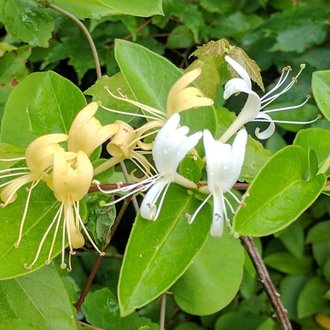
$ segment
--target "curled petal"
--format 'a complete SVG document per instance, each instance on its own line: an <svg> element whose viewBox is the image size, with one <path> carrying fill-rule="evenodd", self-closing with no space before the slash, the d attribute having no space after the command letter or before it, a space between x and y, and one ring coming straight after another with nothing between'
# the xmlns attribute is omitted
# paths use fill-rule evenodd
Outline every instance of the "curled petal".
<svg viewBox="0 0 330 330"><path fill-rule="evenodd" d="M275 131L275 124L271 117L265 113L262 112L258 114L258 115L255 119L255 121L259 121L257 120L261 119L260 121L269 123L269 125L266 129L261 132L260 133L260 128L256 128L255 133L256 137L260 139L266 139L270 137Z"/></svg>
<svg viewBox="0 0 330 330"><path fill-rule="evenodd" d="M251 88L249 86L243 79L239 78L231 78L225 85L223 96L225 101L226 100L233 95L242 92L248 94L251 92Z"/></svg>
<svg viewBox="0 0 330 330"><path fill-rule="evenodd" d="M246 83L249 87L250 90L252 86L251 84L251 80L249 75L243 66L230 57L229 56L225 56L225 59L228 64L235 70Z"/></svg>
<svg viewBox="0 0 330 330"><path fill-rule="evenodd" d="M44 135L37 138L27 147L25 154L27 164L31 172L38 174L40 174L51 166L53 162L54 153L59 149L61 149L59 143L67 140L68 136L65 134L47 134L49 135Z"/></svg>
<svg viewBox="0 0 330 330"><path fill-rule="evenodd" d="M110 138L117 132L118 128L117 124L111 124L104 126L97 120L94 116L98 109L98 105L95 101L89 104L78 113L71 126L69 133L68 146L68 150L73 152L84 151L88 156L98 147L103 143Z"/></svg>
<svg viewBox="0 0 330 330"><path fill-rule="evenodd" d="M17 196L17 191L22 187L28 183L34 181L38 179L38 177L33 174L27 174L15 179L11 182L1 191L0 195L1 199L4 203L2 206L12 203L16 200Z"/></svg>
<svg viewBox="0 0 330 330"><path fill-rule="evenodd" d="M194 87L188 87L201 73L201 69L197 68L186 73L174 84L169 92L167 100L167 111L168 117L177 112L178 112L193 108L213 105L213 100L209 98L203 96L202 92L198 88Z"/></svg>

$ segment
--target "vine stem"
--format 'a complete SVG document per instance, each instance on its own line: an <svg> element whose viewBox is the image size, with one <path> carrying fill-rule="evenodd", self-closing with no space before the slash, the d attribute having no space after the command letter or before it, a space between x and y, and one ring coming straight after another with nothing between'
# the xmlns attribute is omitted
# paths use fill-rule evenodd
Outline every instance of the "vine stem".
<svg viewBox="0 0 330 330"><path fill-rule="evenodd" d="M280 325L283 330L292 330L292 326L289 320L287 315L287 311L283 305L280 296L271 279L267 269L261 256L254 243L252 237L242 236L240 239L243 246L244 246L250 257L258 274L259 279L265 291L274 310L276 316Z"/></svg>
<svg viewBox="0 0 330 330"><path fill-rule="evenodd" d="M80 310L85 298L87 295L90 289L92 283L103 259L105 255L98 255L98 257L89 276L85 285L76 304L76 310L78 311ZM110 242L113 237L115 232L127 209L130 203L131 197L127 197L129 198L125 199L123 204L121 208L111 229L110 238L109 243L102 249L104 250L107 248Z"/></svg>
<svg viewBox="0 0 330 330"><path fill-rule="evenodd" d="M101 67L97 50L94 41L85 25L76 17L74 15L67 11L53 4L49 4L49 7L58 12L59 12L69 18L78 25L85 35L91 49L91 50L95 64L97 78L100 78L102 75L101 71Z"/></svg>

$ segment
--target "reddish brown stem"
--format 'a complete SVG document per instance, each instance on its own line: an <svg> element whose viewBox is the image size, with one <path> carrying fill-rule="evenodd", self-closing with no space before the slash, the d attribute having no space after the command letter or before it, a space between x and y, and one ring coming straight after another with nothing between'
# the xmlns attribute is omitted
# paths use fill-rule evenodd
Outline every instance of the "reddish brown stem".
<svg viewBox="0 0 330 330"><path fill-rule="evenodd" d="M250 257L258 274L259 279L268 297L282 330L292 330L292 327L287 315L287 311L283 305L280 296L271 279L267 269L260 254L255 245L252 238L241 236L240 239L243 246L244 246Z"/></svg>

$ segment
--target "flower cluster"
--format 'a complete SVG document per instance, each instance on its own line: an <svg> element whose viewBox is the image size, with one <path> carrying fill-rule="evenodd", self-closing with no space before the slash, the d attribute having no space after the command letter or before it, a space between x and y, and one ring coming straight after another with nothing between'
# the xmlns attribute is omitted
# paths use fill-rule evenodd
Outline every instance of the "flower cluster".
<svg viewBox="0 0 330 330"><path fill-rule="evenodd" d="M34 259L26 268L30 269L38 260L46 239L53 229L53 235L46 263L51 261L56 240L62 223L62 267L71 269L71 255L75 253L74 249L84 246L86 237L97 251L101 253L88 232L80 215L79 203L87 194L92 182L96 183L101 192L113 194L122 193L121 197L108 204L113 204L131 195L147 191L140 206L140 213L143 218L155 221L159 216L169 186L173 183L204 193L206 197L197 209L189 218L190 224L194 221L200 210L213 198L213 212L211 230L211 236L222 236L224 223L230 224L227 207L234 213L234 209L225 194L229 194L236 202L241 203L231 190L240 177L245 155L248 135L243 126L250 121L266 121L269 125L262 133L258 127L254 133L261 139L269 138L275 129L275 122L269 114L277 111L297 109L304 104L278 109L264 110L265 107L292 87L300 73L290 83L283 87L289 72L286 67L276 86L262 97L252 90L252 84L248 73L242 66L227 55L224 59L239 76L228 81L224 89L224 100L238 93L247 93L247 99L239 115L219 139L215 139L208 129L188 135L190 129L186 126L180 126L180 112L195 108L213 105L213 100L204 96L198 88L190 86L201 73L199 68L185 74L173 85L168 95L166 113L128 98L122 95L118 96L108 91L114 98L134 105L140 108L143 113L135 116L144 118L148 121L140 127L135 128L123 121L118 120L108 125L103 125L94 117L100 105L93 101L78 113L67 134L49 134L37 138L26 148L25 157L10 160L25 160L26 166L0 170L0 179L11 179L0 185L2 189L0 196L3 208L15 201L18 190L25 185L30 184L15 246L19 247L23 237L24 227L32 191L43 180L53 192L60 205L58 209L42 237ZM202 138L204 146L207 180L204 184L197 184L178 173L179 164L189 152L196 153L194 149ZM137 183L106 191L93 177L126 160L132 161L136 168L130 175ZM93 152L105 142L110 158L94 168L89 158ZM69 264L65 262L65 247L69 246ZM116 110L103 107L107 111L120 112ZM137 170L142 174L138 177L133 173ZM131 113L120 111L121 114L133 115ZM227 142L235 135L232 143Z"/></svg>

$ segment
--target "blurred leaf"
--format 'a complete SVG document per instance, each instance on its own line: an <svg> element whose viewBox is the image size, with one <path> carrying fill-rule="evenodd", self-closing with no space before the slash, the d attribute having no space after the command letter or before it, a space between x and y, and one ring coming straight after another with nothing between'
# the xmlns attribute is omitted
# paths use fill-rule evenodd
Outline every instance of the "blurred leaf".
<svg viewBox="0 0 330 330"><path fill-rule="evenodd" d="M137 16L148 17L154 15L163 15L162 0L145 0L142 2L133 2L130 0L123 0L119 1L113 0L102 0L103 3L117 11L121 13L126 14Z"/></svg>
<svg viewBox="0 0 330 330"><path fill-rule="evenodd" d="M33 46L48 47L49 43L48 42L52 35L51 34L54 28L53 20L45 8L41 8L36 1L28 0L0 0L0 21L5 25L7 32L11 34L13 37L28 43Z"/></svg>
<svg viewBox="0 0 330 330"><path fill-rule="evenodd" d="M295 257L300 258L302 257L304 250L304 231L301 222L297 221L288 226L287 228L276 235L281 241L285 247L289 250L289 252L295 256Z"/></svg>
<svg viewBox="0 0 330 330"><path fill-rule="evenodd" d="M172 48L182 49L189 48L193 43L194 42L192 33L191 32L185 25L179 25L173 29L167 39L167 47Z"/></svg>
<svg viewBox="0 0 330 330"><path fill-rule="evenodd" d="M322 281L320 277L315 276L308 281L305 285L300 294L298 300L297 309L299 318L309 317L317 312L322 312L322 308L328 305L327 301L322 297L326 292L328 288L328 285Z"/></svg>
<svg viewBox="0 0 330 330"><path fill-rule="evenodd" d="M7 101L1 127L1 141L10 144L21 147L25 147L35 138L43 134L67 132L75 115L85 106L86 102L84 97L80 90L72 83L68 80L54 72L50 71L46 72L36 72L31 74L22 81L13 91Z"/></svg>
<svg viewBox="0 0 330 330"><path fill-rule="evenodd" d="M321 192L325 183L325 175L317 175L308 181L305 179L307 168L307 156L304 150L298 146L288 146L277 153L266 163L248 189L243 200L243 203L235 215L233 223L233 230L242 235L257 236L264 236L278 231L286 227L296 219L317 197Z"/></svg>
<svg viewBox="0 0 330 330"><path fill-rule="evenodd" d="M270 267L287 274L307 274L311 272L312 266L312 258L305 256L298 258L286 252L276 252L278 253L273 253L265 256L264 259L265 264Z"/></svg>
<svg viewBox="0 0 330 330"><path fill-rule="evenodd" d="M298 274L296 275L288 275L283 278L280 284L280 289L281 299L285 308L286 308L288 312L288 316L290 320L297 320L297 303L299 295L308 278L306 275Z"/></svg>
<svg viewBox="0 0 330 330"><path fill-rule="evenodd" d="M0 59L0 70L1 74L0 79L0 84L6 84L12 80L20 80L26 76L28 72L26 66L26 61L29 57L31 53L31 46L24 46L19 48L12 50L3 55Z"/></svg>
<svg viewBox="0 0 330 330"><path fill-rule="evenodd" d="M217 330L235 330L239 329L250 330L256 330L258 326L264 322L265 318L261 316L254 314L250 313L233 311L230 311L220 316L217 320L214 329Z"/></svg>
<svg viewBox="0 0 330 330"><path fill-rule="evenodd" d="M326 70L324 71L317 71L313 73L312 78L312 86L313 94L315 98L317 104L323 115L330 121L330 70Z"/></svg>
<svg viewBox="0 0 330 330"><path fill-rule="evenodd" d="M323 266L326 262L328 257L330 254L330 239L326 240L323 240L312 244L313 254L316 261L319 266Z"/></svg>
<svg viewBox="0 0 330 330"><path fill-rule="evenodd" d="M202 159L198 158L195 156L188 156L183 159L179 165L179 169L178 173L179 173L190 180L197 183L201 178L202 176L202 170L204 167L204 163Z"/></svg>
<svg viewBox="0 0 330 330"><path fill-rule="evenodd" d="M306 243L312 243L319 242L325 240L330 240L330 220L328 221L323 221L318 223L312 227L309 231L307 236Z"/></svg>
<svg viewBox="0 0 330 330"><path fill-rule="evenodd" d="M207 315L212 314L222 309L231 302L238 292L242 280L244 259L244 250L239 240L229 234L229 230L225 230L223 237L209 237L205 244L185 273L181 276L172 289L174 294L175 301L181 309L190 314L199 315Z"/></svg>
<svg viewBox="0 0 330 330"><path fill-rule="evenodd" d="M125 316L154 299L170 287L184 272L189 266L191 262L206 240L210 229L211 215L210 209L207 205L201 210L193 223L189 225L186 214L192 214L201 203L183 188L172 184L166 195L159 217L155 222L146 220L138 216L135 221L126 249L120 276L118 293L121 315Z"/></svg>
<svg viewBox="0 0 330 330"><path fill-rule="evenodd" d="M120 317L118 302L114 294L107 288L102 288L102 289L89 293L84 301L83 308L84 313L88 322L94 326L101 327L105 330L135 330L140 329L151 330L155 330L159 329L158 324L152 323L149 319L140 316L136 313L126 317Z"/></svg>
<svg viewBox="0 0 330 330"><path fill-rule="evenodd" d="M0 141L0 169L3 169L8 168L15 164L18 160L8 161L4 161L2 160L14 158L24 157L25 152L24 148L17 147L6 143L1 143Z"/></svg>
<svg viewBox="0 0 330 330"><path fill-rule="evenodd" d="M57 330L62 329L73 330L77 329L76 315L63 282L53 265L49 265L32 274L22 277L10 280L0 281L0 320L2 328L8 330L15 330L19 329L26 330Z"/></svg>

